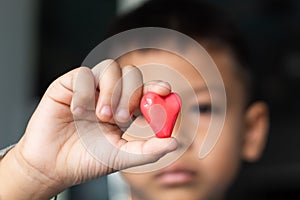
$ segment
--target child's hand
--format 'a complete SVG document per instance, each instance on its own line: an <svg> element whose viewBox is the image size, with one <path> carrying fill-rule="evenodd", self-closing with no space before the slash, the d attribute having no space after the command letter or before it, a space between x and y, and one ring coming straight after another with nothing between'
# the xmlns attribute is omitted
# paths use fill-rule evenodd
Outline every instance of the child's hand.
<svg viewBox="0 0 300 200"><path fill-rule="evenodd" d="M138 68L130 66L121 69L117 63L110 60L106 60L97 65L93 70L84 67L78 68L60 77L50 85L33 115L21 140L7 155L1 162L3 168L10 166L10 172L15 173L17 177L14 184L22 190L26 190L27 194L34 194L30 198L36 197L41 199L51 197L67 187L110 173L118 169L122 169L155 161L167 153L176 149L177 143L174 138L159 139L155 138L145 141L138 141L128 142L121 138L123 132L117 124L122 124L130 118L134 110L138 108L143 92L152 91L164 96L170 93L170 86L164 82L158 81L143 89L143 82L141 73ZM85 130L92 138L94 134L100 134L99 130L106 130L102 133L117 149L146 155L138 157L120 157L117 152L109 152L101 146L93 146L93 152L99 153L96 157L108 162L109 166L104 165L96 159L87 151L79 136L77 126L82 126L80 131ZM122 79L122 87L118 85ZM22 185L27 180L28 184Z"/></svg>

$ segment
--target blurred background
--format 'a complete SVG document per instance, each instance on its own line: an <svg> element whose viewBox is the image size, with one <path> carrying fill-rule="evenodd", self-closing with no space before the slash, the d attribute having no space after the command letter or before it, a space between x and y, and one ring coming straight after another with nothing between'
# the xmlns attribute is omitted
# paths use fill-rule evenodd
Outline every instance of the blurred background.
<svg viewBox="0 0 300 200"><path fill-rule="evenodd" d="M49 1L29 0L0 0L0 145L0 149L16 142L23 133L30 116L48 85L57 77L67 71L79 66L87 54L98 44L105 39L105 32L114 16L129 11L145 0L91 0L87 1L77 0L53 0ZM300 187L300 136L298 132L300 128L300 89L300 1L294 0L211 0L230 12L237 20L238 24L245 35L253 57L253 66L258 76L257 80L262 86L261 94L269 103L271 110L271 126L268 143L263 157L257 164L246 164L229 195L234 199L289 199L298 194ZM71 188L60 198L76 200L82 199L97 200L109 199L107 177L102 178Z"/></svg>

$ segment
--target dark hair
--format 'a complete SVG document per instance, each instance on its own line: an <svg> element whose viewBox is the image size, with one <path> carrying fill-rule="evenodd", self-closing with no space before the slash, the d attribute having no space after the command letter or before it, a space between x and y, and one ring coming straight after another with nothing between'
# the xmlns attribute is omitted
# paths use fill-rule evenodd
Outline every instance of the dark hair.
<svg viewBox="0 0 300 200"><path fill-rule="evenodd" d="M210 3L198 0L199 1L191 0L150 0L131 12L118 16L112 25L109 31L109 36L116 34L120 32L135 28L146 27L161 27L175 30L185 34L199 41L200 38L206 40L213 41L230 48L240 65L240 69L242 76L242 80L246 90L249 102L252 101L253 95L253 75L250 69L248 49L246 44L239 31L228 14L222 9Z"/></svg>

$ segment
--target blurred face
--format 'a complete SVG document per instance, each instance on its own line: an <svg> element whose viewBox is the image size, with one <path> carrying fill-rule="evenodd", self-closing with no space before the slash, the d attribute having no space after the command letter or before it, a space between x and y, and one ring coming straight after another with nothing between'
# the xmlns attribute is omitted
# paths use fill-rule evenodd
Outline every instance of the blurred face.
<svg viewBox="0 0 300 200"><path fill-rule="evenodd" d="M173 68L183 75L190 83L196 94L197 101L190 105L191 109L195 107L200 110L201 116L191 113L195 117L200 117L200 122L196 136L192 143L182 156L170 165L157 171L142 174L122 173L126 180L130 185L132 192L133 199L158 200L180 200L184 199L191 200L221 199L234 177L238 169L241 157L242 139L245 124L244 119L245 111L244 107L245 103L243 88L237 78L234 68L236 64L229 51L223 50L221 52L215 51L208 52L218 67L224 82L227 98L227 104L226 119L219 139L210 154L203 159L199 159L198 155L201 144L207 131L210 120L212 115L211 110L211 102L210 95L203 79L190 67L188 67L189 63L179 57L169 53L161 51L134 52L127 55L120 59L121 65L131 64L139 67L152 62L161 63L169 66ZM175 89L181 96L190 94L183 92L188 89L178 84ZM222 111L216 110L215 116ZM143 74L146 80L148 74ZM177 134L175 129L174 134Z"/></svg>

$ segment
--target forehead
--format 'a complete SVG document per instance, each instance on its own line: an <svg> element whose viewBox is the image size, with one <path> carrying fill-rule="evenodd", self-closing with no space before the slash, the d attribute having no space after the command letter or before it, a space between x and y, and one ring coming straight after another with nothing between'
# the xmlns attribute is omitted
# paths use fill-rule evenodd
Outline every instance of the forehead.
<svg viewBox="0 0 300 200"><path fill-rule="evenodd" d="M172 85L172 88L176 88L178 90L184 90L185 85L181 83L188 81L192 87L204 86L205 82L198 71L193 67L194 66L182 57L166 51L158 50L143 50L129 53L125 55L119 59L120 66L128 65L128 64L137 66L143 73L143 77L145 82L153 80L153 79L167 81Z"/></svg>
<svg viewBox="0 0 300 200"><path fill-rule="evenodd" d="M186 85L182 85L182 81L186 81L194 88L203 88L207 87L207 81L214 82L217 76L212 73L202 73L210 70L212 68L217 68L224 82L225 87L230 86L234 78L233 74L232 66L235 65L234 60L230 58L230 54L224 51L220 52L214 51L209 52L210 57L206 54L198 55L191 49L185 49L183 57L173 53L161 50L139 50L128 53L119 58L118 61L121 66L130 65L135 65L142 71L145 82L155 79L158 80L162 80L171 83L173 89L176 88L180 90L185 90ZM192 65L186 58L196 58L197 62L197 66ZM213 83L212 86L217 88L218 86Z"/></svg>

